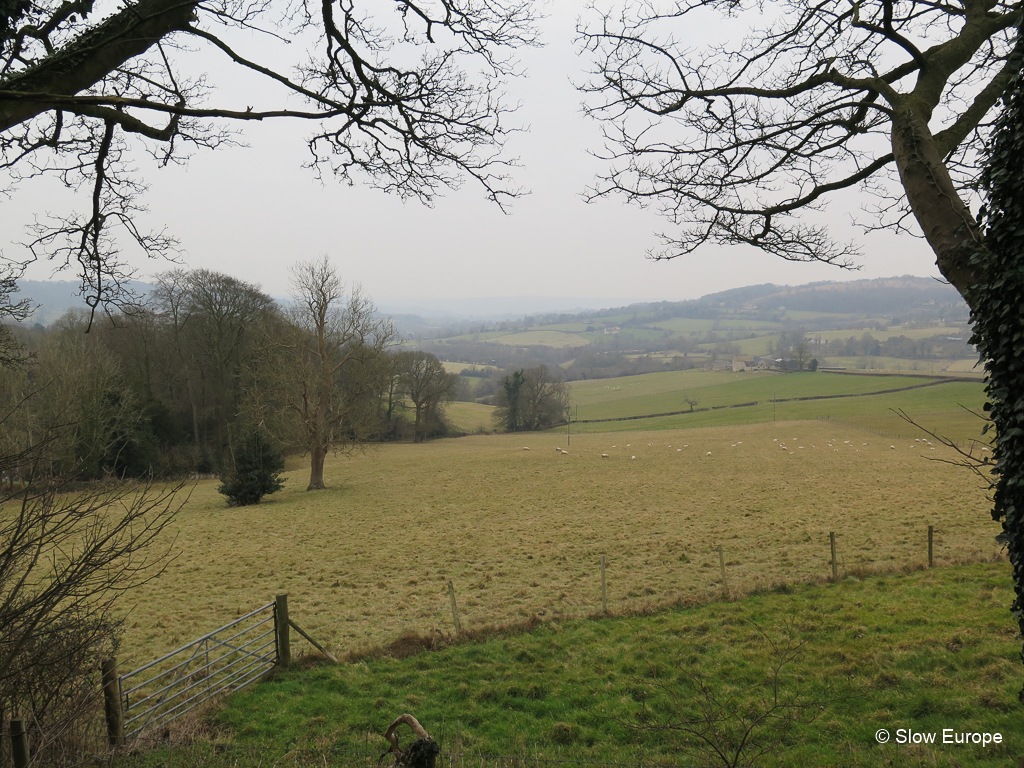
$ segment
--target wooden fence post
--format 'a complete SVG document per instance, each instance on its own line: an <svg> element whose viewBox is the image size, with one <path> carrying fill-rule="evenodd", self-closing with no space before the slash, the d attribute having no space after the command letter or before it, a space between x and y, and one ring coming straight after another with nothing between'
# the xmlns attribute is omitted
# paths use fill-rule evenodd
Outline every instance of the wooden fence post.
<svg viewBox="0 0 1024 768"><path fill-rule="evenodd" d="M108 658L101 661L102 682L104 695L104 707L108 738L108 743L115 746L124 744L123 712L122 707L120 681L118 674L116 658Z"/></svg>
<svg viewBox="0 0 1024 768"><path fill-rule="evenodd" d="M726 595L729 591L727 583L726 574L724 555L723 545L718 545L718 551L720 563L721 578L723 590Z"/></svg>
<svg viewBox="0 0 1024 768"><path fill-rule="evenodd" d="M836 537L834 532L829 533L831 556L832 582L834 583L838 581L838 574L836 548Z"/></svg>
<svg viewBox="0 0 1024 768"><path fill-rule="evenodd" d="M448 583L449 591L450 601L455 628L457 634L461 634L461 626L458 613L454 586L452 581L450 579Z"/></svg>
<svg viewBox="0 0 1024 768"><path fill-rule="evenodd" d="M928 525L928 566L930 570L933 566L933 536L934 530L932 525Z"/></svg>
<svg viewBox="0 0 1024 768"><path fill-rule="evenodd" d="M29 751L24 718L18 717L10 719L10 734L12 745L12 752L14 768L26 768L29 764Z"/></svg>
<svg viewBox="0 0 1024 768"><path fill-rule="evenodd" d="M275 616L275 622L277 654L277 666L284 668L290 664L291 659L287 593L276 595Z"/></svg>
<svg viewBox="0 0 1024 768"><path fill-rule="evenodd" d="M607 613L607 602L606 579L606 556L602 554L600 563L601 571L601 586L602 608L603 613Z"/></svg>

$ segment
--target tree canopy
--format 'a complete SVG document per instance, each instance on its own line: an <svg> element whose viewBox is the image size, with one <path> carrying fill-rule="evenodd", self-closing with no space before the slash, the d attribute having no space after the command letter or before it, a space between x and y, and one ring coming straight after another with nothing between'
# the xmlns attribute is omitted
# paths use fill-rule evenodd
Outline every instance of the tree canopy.
<svg viewBox="0 0 1024 768"><path fill-rule="evenodd" d="M748 244L788 260L816 260L852 267L858 251L854 244L836 242L825 228L801 215L824 205L831 195L848 188L865 188L880 195L875 226L918 231L910 223L915 216L944 274L962 293L971 281L970 250L982 238L961 194L977 181L980 148L990 128L994 109L1014 71L1007 61L1022 15L1022 3L999 0L961 0L952 4L925 0L823 0L812 3L789 0L769 6L747 0L684 0L673 3L633 3L580 28L581 40L594 58L594 77L583 88L589 95L589 113L603 122L610 168L592 192L592 197L621 194L642 205L657 205L674 227L664 235L663 258L689 253L707 243ZM744 38L693 48L682 39L688 25L706 24L716 12L728 23L751 22Z"/></svg>
<svg viewBox="0 0 1024 768"><path fill-rule="evenodd" d="M291 3L250 0L132 0L112 9L90 0L14 0L0 5L0 164L13 182L48 173L70 187L85 189L83 210L40 218L33 227L30 258L47 258L79 270L87 303L92 307L129 304L134 298L122 283L130 271L120 253L125 238L149 257L172 256L179 250L174 234L144 231L138 221L145 187L132 170L132 156L137 148L151 153L163 163L180 162L195 148L216 148L232 141L232 124L282 118L307 121L313 126L308 141L313 169L348 181L358 174L379 188L425 201L468 177L476 180L499 206L519 193L509 180L501 151L506 132L500 82L515 70L511 50L536 42L529 0L401 0L373 10L366 0ZM232 69L262 78L266 103L240 104L230 88L216 88Z"/></svg>

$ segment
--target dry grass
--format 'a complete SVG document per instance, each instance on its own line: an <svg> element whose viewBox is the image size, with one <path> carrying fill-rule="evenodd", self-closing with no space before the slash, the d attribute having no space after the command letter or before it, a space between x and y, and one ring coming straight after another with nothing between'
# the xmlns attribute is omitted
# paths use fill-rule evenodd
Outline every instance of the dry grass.
<svg viewBox="0 0 1024 768"><path fill-rule="evenodd" d="M925 561L927 525L935 525L937 562L990 557L997 547L984 496L964 471L925 458L946 457L944 448L906 440L894 442L853 428L812 421L674 432L573 435L571 446L558 434L480 436L416 445L389 445L327 464L328 491L305 493L306 470L291 471L285 489L254 508L226 508L214 481L202 481L177 521L179 555L163 576L129 596L136 600L122 654L124 671L211 630L287 591L294 619L337 654L408 638L451 633L447 580L455 583L464 628L588 613L600 609L600 555L607 555L609 607L620 612L668 601L703 601L720 592L717 545L724 544L730 588L746 591L829 574L829 530L837 533L842 574L869 567L917 567Z"/></svg>

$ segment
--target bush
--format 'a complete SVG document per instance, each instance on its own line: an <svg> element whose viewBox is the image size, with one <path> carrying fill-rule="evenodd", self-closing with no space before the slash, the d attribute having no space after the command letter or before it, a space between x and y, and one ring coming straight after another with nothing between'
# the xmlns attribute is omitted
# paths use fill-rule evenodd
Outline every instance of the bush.
<svg viewBox="0 0 1024 768"><path fill-rule="evenodd" d="M244 506L259 503L263 496L276 492L284 486L279 477L285 465L281 452L272 445L263 431L257 429L253 431L240 447L235 458L235 467L232 473L222 477L222 484L218 488L218 492L227 496L229 506Z"/></svg>

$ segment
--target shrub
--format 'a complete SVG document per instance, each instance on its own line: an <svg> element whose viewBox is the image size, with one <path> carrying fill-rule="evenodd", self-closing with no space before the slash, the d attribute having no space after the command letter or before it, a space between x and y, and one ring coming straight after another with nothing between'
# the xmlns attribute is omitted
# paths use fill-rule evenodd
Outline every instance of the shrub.
<svg viewBox="0 0 1024 768"><path fill-rule="evenodd" d="M263 431L256 428L242 444L236 454L234 472L221 477L222 482L217 491L228 497L228 506L245 506L258 503L264 496L282 489L283 483L279 477L285 466L284 458L279 450L272 445Z"/></svg>

